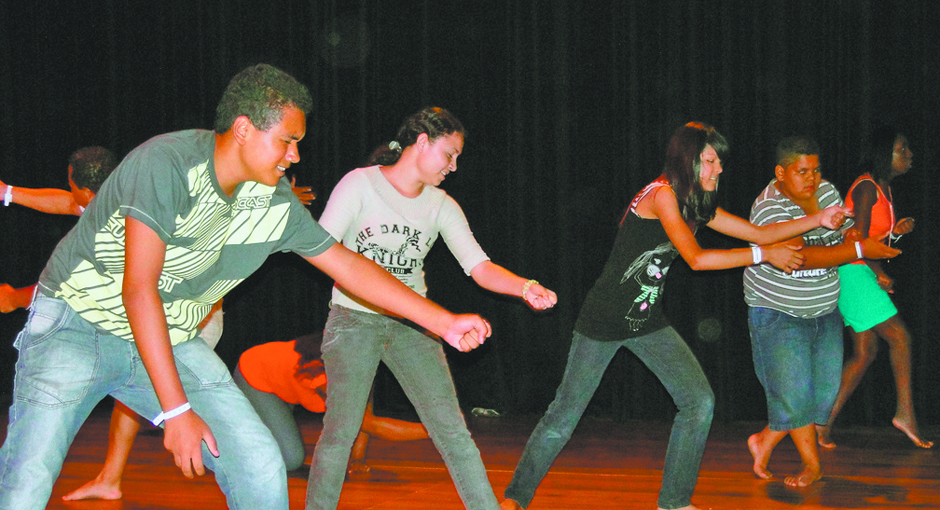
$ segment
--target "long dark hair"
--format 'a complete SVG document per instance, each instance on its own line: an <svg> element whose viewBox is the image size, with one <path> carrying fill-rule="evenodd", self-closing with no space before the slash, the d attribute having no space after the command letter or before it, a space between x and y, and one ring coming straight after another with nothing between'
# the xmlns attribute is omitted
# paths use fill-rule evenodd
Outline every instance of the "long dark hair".
<svg viewBox="0 0 940 510"><path fill-rule="evenodd" d="M690 122L677 129L670 141L666 155L664 174L669 181L678 199L681 213L686 220L692 220L699 225L707 223L713 219L717 208L717 191L704 191L700 182L701 154L709 144L714 149L720 159L724 160L729 150L729 146L725 138L710 125L700 122Z"/></svg>
<svg viewBox="0 0 940 510"><path fill-rule="evenodd" d="M397 162L401 156L403 149L415 143L420 134L425 133L431 142L439 138L456 132L466 137L463 126L455 116L443 108L435 107L428 107L407 117L399 129L395 139L376 148L370 156L368 164L388 166Z"/></svg>
<svg viewBox="0 0 940 510"><path fill-rule="evenodd" d="M858 175L870 173L875 181L885 181L890 177L893 170L893 160L894 146L897 139L906 136L892 126L883 125L878 127L873 131L869 142L863 149L859 162Z"/></svg>

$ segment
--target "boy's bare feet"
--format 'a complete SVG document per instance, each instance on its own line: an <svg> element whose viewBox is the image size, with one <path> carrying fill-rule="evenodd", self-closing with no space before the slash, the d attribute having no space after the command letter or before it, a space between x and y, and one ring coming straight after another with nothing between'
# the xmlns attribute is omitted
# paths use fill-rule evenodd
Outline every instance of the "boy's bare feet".
<svg viewBox="0 0 940 510"><path fill-rule="evenodd" d="M763 448L760 441L761 433L757 433L750 436L748 440L748 447L754 459L753 471L757 477L766 480L770 479L774 476L766 467L769 460L769 455L771 451Z"/></svg>
<svg viewBox="0 0 940 510"><path fill-rule="evenodd" d="M820 425L816 424L816 429L818 441L819 446L825 449L833 449L837 446L830 438L831 430L829 426Z"/></svg>
<svg viewBox="0 0 940 510"><path fill-rule="evenodd" d="M89 499L116 500L122 498L122 493L120 487L120 482L114 483L95 478L77 489L63 496L62 499L66 501L75 501Z"/></svg>
<svg viewBox="0 0 940 510"><path fill-rule="evenodd" d="M500 505L500 510L524 510L519 504L519 503L514 500L506 498Z"/></svg>
<svg viewBox="0 0 940 510"><path fill-rule="evenodd" d="M787 486L794 487L806 487L819 480L822 476L821 468L812 468L805 465L803 471L796 475L785 478L784 482Z"/></svg>
<svg viewBox="0 0 940 510"><path fill-rule="evenodd" d="M899 418L895 417L892 421L893 425L907 435L914 444L922 448L932 448L934 443L931 441L926 441L920 438L917 433L916 427L908 423L902 422Z"/></svg>

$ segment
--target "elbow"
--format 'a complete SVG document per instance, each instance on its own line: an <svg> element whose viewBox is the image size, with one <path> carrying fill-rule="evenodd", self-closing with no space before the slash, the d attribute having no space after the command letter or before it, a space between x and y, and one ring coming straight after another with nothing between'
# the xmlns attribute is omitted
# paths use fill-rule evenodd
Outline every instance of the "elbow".
<svg viewBox="0 0 940 510"><path fill-rule="evenodd" d="M705 270L710 268L705 261L705 257L699 256L693 256L685 259L691 269L698 271L701 270Z"/></svg>

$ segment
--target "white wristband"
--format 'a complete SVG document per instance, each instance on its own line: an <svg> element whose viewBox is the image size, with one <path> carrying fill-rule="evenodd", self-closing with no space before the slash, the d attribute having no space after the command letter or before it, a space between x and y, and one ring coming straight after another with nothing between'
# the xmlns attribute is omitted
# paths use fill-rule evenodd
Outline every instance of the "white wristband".
<svg viewBox="0 0 940 510"><path fill-rule="evenodd" d="M762 252L759 246L751 246L753 264L757 265L762 262Z"/></svg>
<svg viewBox="0 0 940 510"><path fill-rule="evenodd" d="M155 426L159 426L162 422L168 419L173 418L182 414L191 409L191 406L189 402L187 402L169 411L161 412L152 422Z"/></svg>
<svg viewBox="0 0 940 510"><path fill-rule="evenodd" d="M864 258L861 245L861 242L857 241L855 243L855 249L857 256L858 259L862 259Z"/></svg>
<svg viewBox="0 0 940 510"><path fill-rule="evenodd" d="M7 185L3 200L3 205L5 206L9 206L9 205L12 201L12 192L13 186L9 185Z"/></svg>

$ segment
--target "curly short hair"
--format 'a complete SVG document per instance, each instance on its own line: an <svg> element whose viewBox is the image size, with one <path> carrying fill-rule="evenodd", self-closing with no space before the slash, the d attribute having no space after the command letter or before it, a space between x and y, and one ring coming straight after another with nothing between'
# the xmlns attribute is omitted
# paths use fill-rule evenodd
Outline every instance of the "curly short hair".
<svg viewBox="0 0 940 510"><path fill-rule="evenodd" d="M244 69L232 78L225 90L216 109L215 132L221 134L229 130L236 118L243 115L248 117L254 127L262 131L266 131L281 121L284 107L293 106L300 110L306 115L312 110L313 101L307 88L290 75L268 64L257 64Z"/></svg>
<svg viewBox="0 0 940 510"><path fill-rule="evenodd" d="M69 158L69 164L72 169L71 176L72 180L78 188L87 188L96 194L105 180L117 166L119 160L111 151L103 147L94 146L78 149Z"/></svg>

